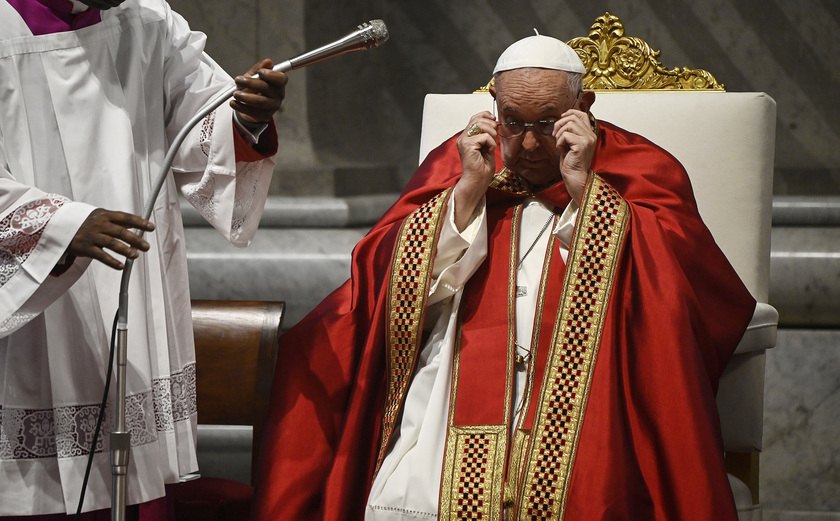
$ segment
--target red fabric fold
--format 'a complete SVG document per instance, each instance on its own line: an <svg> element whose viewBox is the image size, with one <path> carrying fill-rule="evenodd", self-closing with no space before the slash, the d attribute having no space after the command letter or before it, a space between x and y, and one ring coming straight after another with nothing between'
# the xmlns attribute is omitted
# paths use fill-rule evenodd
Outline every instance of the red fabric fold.
<svg viewBox="0 0 840 521"><path fill-rule="evenodd" d="M261 134L258 142L252 146L240 133L235 123L233 132L234 138L234 148L236 161L247 162L253 162L268 158L273 156L277 153L279 146L275 123L272 119Z"/></svg>

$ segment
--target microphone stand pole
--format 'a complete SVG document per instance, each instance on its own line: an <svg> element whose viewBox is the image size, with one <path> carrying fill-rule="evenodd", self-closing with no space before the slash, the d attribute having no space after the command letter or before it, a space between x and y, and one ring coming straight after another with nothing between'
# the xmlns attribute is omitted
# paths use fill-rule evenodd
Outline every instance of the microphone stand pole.
<svg viewBox="0 0 840 521"><path fill-rule="evenodd" d="M116 408L115 429L110 435L110 442L112 477L112 496L111 521L125 521L127 478L131 440L131 433L126 428L125 414L126 402L127 333L127 310L128 300L126 291L121 290L119 298L119 306L116 332L117 336L116 347ZM128 258L124 270L123 279L127 290L127 282L133 260Z"/></svg>
<svg viewBox="0 0 840 521"><path fill-rule="evenodd" d="M111 521L126 521L126 501L127 475L131 442L131 435L126 426L126 381L128 318L128 286L134 259L127 259L121 279L116 334L117 334L115 375L116 387L115 428L110 437L110 445L112 477ZM147 200L143 215L143 219L150 220L155 201L163 185L175 156L184 140L195 125L229 98L237 90L235 85L216 97L188 122L174 139L169 149ZM143 232L139 230L138 235L142 237Z"/></svg>

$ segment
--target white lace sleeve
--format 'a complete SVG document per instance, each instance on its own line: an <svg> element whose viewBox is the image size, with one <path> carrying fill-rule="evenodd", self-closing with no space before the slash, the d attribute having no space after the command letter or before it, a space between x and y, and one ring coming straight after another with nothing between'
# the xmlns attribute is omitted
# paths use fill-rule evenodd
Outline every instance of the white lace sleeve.
<svg viewBox="0 0 840 521"><path fill-rule="evenodd" d="M269 159L255 162L237 162L235 176L219 175L209 171L199 175L180 175L177 181L186 200L200 212L202 216L235 246L247 246L257 230L267 196L268 188L273 170L274 161ZM210 140L214 132L203 131L202 139ZM208 142L202 141L201 150L206 153L210 146ZM213 118L209 117L204 120L212 122Z"/></svg>
<svg viewBox="0 0 840 521"><path fill-rule="evenodd" d="M227 103L223 104L205 118L191 131L179 150L172 167L177 185L188 201L233 245L242 247L248 244L256 232L261 217L274 167L274 158L251 162L237 162L234 143L233 111ZM203 34L189 30L187 23L176 13L170 11L168 19L171 45L165 71L167 94L167 134L172 138L181 130L186 122L199 112L206 103L234 84L232 79L211 59L203 52L205 39Z"/></svg>
<svg viewBox="0 0 840 521"><path fill-rule="evenodd" d="M43 234L44 228L57 210L67 202L66 198L53 194L48 194L44 197L29 201L13 209L0 222L0 287L5 286L23 266L36 248Z"/></svg>
<svg viewBox="0 0 840 521"><path fill-rule="evenodd" d="M266 197L258 194L259 182L262 175L259 165L252 163L245 163L234 179L233 202L233 211L228 220L222 213L227 210L228 204L222 199L225 194L225 190L217 190L217 176L204 176L196 183L186 183L182 185L182 192L189 203L197 209L206 220L212 224L225 222L229 222L229 228L220 231L224 234L228 231L230 242L235 245L241 244L246 245L254 235L259 218L249 222L249 217L253 217L252 209L256 206L261 206L258 210L260 214Z"/></svg>
<svg viewBox="0 0 840 521"><path fill-rule="evenodd" d="M89 264L89 260L79 260L60 276L50 275L65 251L76 231L93 208L88 205L70 202L67 198L53 194L41 194L34 198L27 198L38 190L23 188L8 179L0 179L0 193L8 194L16 188L24 191L23 200L11 204L6 200L6 210L0 220L0 336L5 336L26 323L42 311L72 284Z"/></svg>

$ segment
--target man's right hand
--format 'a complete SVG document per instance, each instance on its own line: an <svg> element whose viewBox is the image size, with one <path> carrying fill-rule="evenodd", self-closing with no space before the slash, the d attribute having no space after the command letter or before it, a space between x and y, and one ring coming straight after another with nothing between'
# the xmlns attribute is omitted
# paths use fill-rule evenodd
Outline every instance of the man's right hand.
<svg viewBox="0 0 840 521"><path fill-rule="evenodd" d="M68 254L77 257L89 257L117 270L123 270L124 264L105 252L105 248L119 255L133 259L139 256L139 251L149 251L149 243L129 229L131 228L150 232L154 230L154 224L138 216L127 213L106 210L99 208L91 212L72 240L67 250Z"/></svg>
<svg viewBox="0 0 840 521"><path fill-rule="evenodd" d="M471 217L493 179L496 173L495 152L498 137L497 124L491 112L485 111L472 116L467 126L458 138L457 143L462 165L462 175L455 187L455 224L459 231L463 231L469 223ZM474 125L478 126L480 133L470 136L470 128Z"/></svg>

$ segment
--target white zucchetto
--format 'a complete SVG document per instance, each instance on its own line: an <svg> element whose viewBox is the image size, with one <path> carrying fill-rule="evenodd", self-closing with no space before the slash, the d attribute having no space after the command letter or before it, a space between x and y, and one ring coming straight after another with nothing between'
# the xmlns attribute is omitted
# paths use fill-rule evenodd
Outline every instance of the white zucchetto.
<svg viewBox="0 0 840 521"><path fill-rule="evenodd" d="M586 71L581 60L575 51L565 43L555 38L541 35L537 35L524 38L510 45L500 56L493 71L494 75L500 72L515 69L535 67L584 74Z"/></svg>

